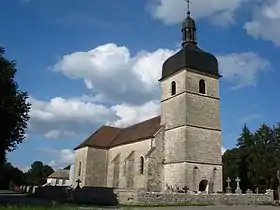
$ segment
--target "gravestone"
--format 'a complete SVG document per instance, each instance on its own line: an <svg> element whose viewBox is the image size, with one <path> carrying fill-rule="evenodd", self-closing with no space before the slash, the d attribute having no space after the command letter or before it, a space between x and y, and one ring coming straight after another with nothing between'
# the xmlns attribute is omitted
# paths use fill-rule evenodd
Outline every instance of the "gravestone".
<svg viewBox="0 0 280 210"><path fill-rule="evenodd" d="M248 189L246 190L246 194L252 194L252 190Z"/></svg>
<svg viewBox="0 0 280 210"><path fill-rule="evenodd" d="M37 188L39 187L37 186L33 186L32 194L33 193L35 193Z"/></svg>
<svg viewBox="0 0 280 210"><path fill-rule="evenodd" d="M235 180L237 185L236 192L237 194L241 194L242 192L240 188L240 181L241 181L239 177L238 176Z"/></svg>
<svg viewBox="0 0 280 210"><path fill-rule="evenodd" d="M174 189L175 193L178 193L179 191L179 187L175 184L174 188L176 189Z"/></svg>
<svg viewBox="0 0 280 210"><path fill-rule="evenodd" d="M231 179L228 177L226 181L227 182L226 193L231 193L232 191L230 185Z"/></svg>
<svg viewBox="0 0 280 210"><path fill-rule="evenodd" d="M256 194L259 194L259 189L260 188L256 187Z"/></svg>
<svg viewBox="0 0 280 210"><path fill-rule="evenodd" d="M169 193L171 192L171 185L170 187L167 183L166 186L166 192Z"/></svg>

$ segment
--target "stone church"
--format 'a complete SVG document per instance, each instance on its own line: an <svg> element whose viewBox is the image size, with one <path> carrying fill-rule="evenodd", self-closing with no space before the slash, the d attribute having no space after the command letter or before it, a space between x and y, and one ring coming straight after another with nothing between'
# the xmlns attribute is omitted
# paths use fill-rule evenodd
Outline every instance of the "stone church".
<svg viewBox="0 0 280 210"><path fill-rule="evenodd" d="M214 55L199 49L196 38L196 25L189 12L182 25L182 49L164 62L162 69L162 76L159 81L161 85L161 115L126 128L103 126L75 148L75 165L74 180L80 182L80 186L113 187L119 189L143 189L154 192L163 191L170 187L187 188L191 191L203 191L218 192L222 191L221 129L220 120L219 77L218 62Z"/></svg>

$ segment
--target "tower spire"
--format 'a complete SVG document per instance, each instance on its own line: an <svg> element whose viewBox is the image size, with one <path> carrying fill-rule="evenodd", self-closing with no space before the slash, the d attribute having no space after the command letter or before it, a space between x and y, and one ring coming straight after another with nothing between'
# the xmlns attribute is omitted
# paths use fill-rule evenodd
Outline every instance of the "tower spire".
<svg viewBox="0 0 280 210"><path fill-rule="evenodd" d="M187 14L190 15L190 4L193 3L189 0L185 0L187 3Z"/></svg>
<svg viewBox="0 0 280 210"><path fill-rule="evenodd" d="M182 27L182 45L183 47L189 44L193 44L195 45L197 44L196 39L196 28L195 21L191 18L190 5L192 2L189 0L185 0L183 1L187 2L187 16L183 22Z"/></svg>

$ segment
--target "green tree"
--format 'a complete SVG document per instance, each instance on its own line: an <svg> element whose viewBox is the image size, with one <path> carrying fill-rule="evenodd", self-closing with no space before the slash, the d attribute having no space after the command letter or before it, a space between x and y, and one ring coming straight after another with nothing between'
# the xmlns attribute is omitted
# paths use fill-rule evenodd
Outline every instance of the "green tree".
<svg viewBox="0 0 280 210"><path fill-rule="evenodd" d="M248 176L254 185L259 187L263 191L269 188L273 188L276 176L276 167L277 163L274 156L275 152L279 146L274 145L274 139L275 135L274 130L267 125L263 123L258 130L254 134L254 144L251 149L250 153L247 160L248 164L249 171Z"/></svg>
<svg viewBox="0 0 280 210"><path fill-rule="evenodd" d="M17 168L13 167L11 163L5 163L3 167L2 174L1 173L2 177L0 184L0 189L9 189L9 184L13 183L15 185L19 186L25 184L25 177L23 172Z"/></svg>
<svg viewBox="0 0 280 210"><path fill-rule="evenodd" d="M31 166L31 167L27 173L26 174L26 180L27 184L32 185L41 185L45 183L48 176L52 174L54 171L50 166L46 165L39 161L35 161Z"/></svg>
<svg viewBox="0 0 280 210"><path fill-rule="evenodd" d="M223 164L223 187L225 192L227 185L226 179L229 177L232 180L231 185L232 189L233 188L237 187L235 185L234 178L235 180L238 175L239 177L239 169L240 155L240 151L238 148L234 148L230 150L228 150L224 153L222 158Z"/></svg>
<svg viewBox="0 0 280 210"><path fill-rule="evenodd" d="M233 181L238 175L241 179L240 186L243 192L248 189L255 190L257 186L261 192L265 192L266 189L276 189L279 183L276 176L276 172L280 166L280 123L272 127L272 128L265 124L262 124L253 134L246 125L243 128L240 136L237 140L236 148L229 150L223 155L224 173L224 187L226 186L225 179L229 176Z"/></svg>
<svg viewBox="0 0 280 210"><path fill-rule="evenodd" d="M2 122L0 132L0 174L6 159L6 153L12 151L16 149L18 144L22 143L25 137L25 133L27 125L29 118L30 105L27 101L28 97L27 93L20 90L16 81L15 82L16 69L16 65L15 61L10 61L4 58L4 49L0 47L0 118Z"/></svg>
<svg viewBox="0 0 280 210"><path fill-rule="evenodd" d="M246 124L245 124L242 130L242 132L240 136L237 141L237 146L239 149L239 154L238 173L241 180L240 187L243 192L244 192L248 189L252 188L252 185L248 177L248 170L249 172L247 161L249 156L251 152L251 149L254 144L254 140L252 132L249 129Z"/></svg>

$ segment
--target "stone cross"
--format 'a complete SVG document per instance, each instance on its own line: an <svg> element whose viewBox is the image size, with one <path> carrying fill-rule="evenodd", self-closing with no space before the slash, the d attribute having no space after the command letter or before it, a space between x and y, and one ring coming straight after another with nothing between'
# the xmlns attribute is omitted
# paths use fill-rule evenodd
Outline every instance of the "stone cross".
<svg viewBox="0 0 280 210"><path fill-rule="evenodd" d="M226 191L227 193L231 193L231 189L230 185L231 179L228 177L226 181L227 183Z"/></svg>
<svg viewBox="0 0 280 210"><path fill-rule="evenodd" d="M183 189L186 194L188 190L188 187L187 186L183 186L185 187L181 189Z"/></svg>
<svg viewBox="0 0 280 210"><path fill-rule="evenodd" d="M240 184L240 180L241 181L239 177L238 176L235 180L237 184L236 193L241 194Z"/></svg>
<svg viewBox="0 0 280 210"><path fill-rule="evenodd" d="M77 185L76 189L80 189L81 187L80 186L81 180L79 179L76 181Z"/></svg>

